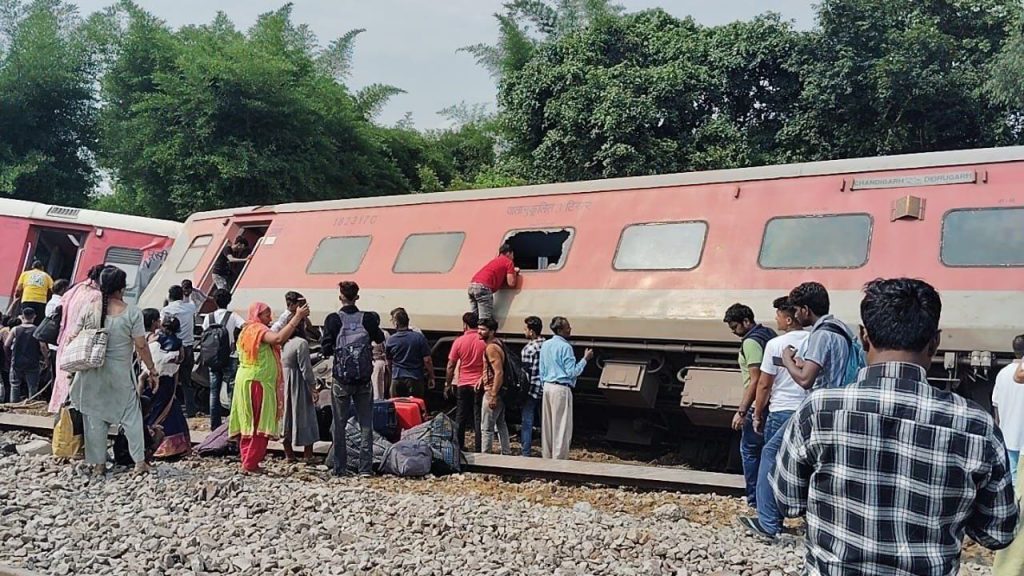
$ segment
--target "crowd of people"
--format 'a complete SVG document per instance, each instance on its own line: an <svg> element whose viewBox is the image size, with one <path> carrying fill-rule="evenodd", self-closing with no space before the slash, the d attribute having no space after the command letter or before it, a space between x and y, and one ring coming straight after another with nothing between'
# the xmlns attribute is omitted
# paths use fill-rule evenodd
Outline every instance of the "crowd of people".
<svg viewBox="0 0 1024 576"><path fill-rule="evenodd" d="M998 372L993 397L994 415L951 391L930 384L927 375L940 341L941 298L934 288L924 281L899 278L868 282L860 308L860 334L831 314L828 290L817 282L806 282L774 300L775 328L758 323L750 306L735 303L722 319L741 341L738 359L744 392L731 426L738 431L747 502L755 513L737 519L744 529L767 542L779 542L785 517L807 517L807 562L811 573L832 573L856 567L859 573L955 574L964 534L990 549L1010 548L997 555L996 574L1019 574L1024 568L1024 540L1014 543L1019 512L1014 490L1024 438L1024 334L1011 342L1017 360ZM231 396L226 429L238 441L243 472L260 474L270 438L282 437L287 459L313 458L312 444L319 439L317 408L319 401L311 344L318 343L321 356L333 359L329 395L333 418L333 474L349 476L346 434L347 417L354 412L360 435L357 474L373 474L373 402L389 397L420 396L437 387L431 346L402 307L390 311L391 333L382 328L380 314L359 308L360 286L350 279L339 283L339 309L314 328L304 296L288 291L277 319L268 303L252 302L245 318L231 311L231 292L217 286L209 297L186 281L170 288L165 308L140 310L123 301L126 274L115 266L94 266L86 281L71 288L53 282L40 297L64 309L56 353L30 338L37 321L36 306L23 305L18 323L2 334L12 397L21 398L23 384L32 395L42 366L83 330L103 328L108 335L105 362L98 368L75 372L63 384L58 360L50 408L70 403L83 415L85 461L103 473L108 460L107 431L114 425L123 432L131 462L143 472L150 458L181 455L190 449L188 418L196 409L189 375L196 350L210 376L210 429L222 427L221 395ZM513 364L494 315L493 294L518 282L513 250L506 245L473 279L468 291L472 309L462 316L463 334L453 341L445 370L444 395L456 404L456 437L462 450L472 423L475 450L491 452L497 435L500 454L511 454L505 395L511 365L526 377L522 406L521 455L531 456L536 423L541 431L541 457L567 459L573 431L573 388L594 352L588 349L577 359L570 341L573 330L567 317L552 317L546 339L542 318L527 316L522 327L527 343ZM209 299L217 306L203 318L198 340L195 329L200 310Z"/></svg>
<svg viewBox="0 0 1024 576"><path fill-rule="evenodd" d="M996 555L995 574L1024 574L1024 541L1014 542L1019 512L1013 484L1023 435L1017 418L1024 418L1023 334L1012 341L1017 360L1000 371L993 397L996 417L960 395L929 383L927 373L940 342L941 298L934 288L922 280L890 279L868 282L860 308L860 335L853 334L845 324L830 314L829 294L823 285L809 281L774 301L776 331L757 323L749 306L737 303L726 310L723 321L742 341L739 359L745 392L732 424L740 433L747 502L757 514L738 518L740 525L765 542L779 542L784 517L807 516L807 565L809 573L956 574L964 535L991 549L1010 548Z"/></svg>

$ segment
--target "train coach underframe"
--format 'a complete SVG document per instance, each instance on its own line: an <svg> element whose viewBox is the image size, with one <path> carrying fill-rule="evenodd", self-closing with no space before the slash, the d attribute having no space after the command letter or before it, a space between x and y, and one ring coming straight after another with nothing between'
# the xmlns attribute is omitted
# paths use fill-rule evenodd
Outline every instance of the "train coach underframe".
<svg viewBox="0 0 1024 576"><path fill-rule="evenodd" d="M741 400L743 391L737 361L739 343L626 341L574 338L572 342L577 349L594 348L596 357L581 376L575 395L577 420L597 432L603 432L608 442L645 446L667 443L678 446L684 459L705 469L735 468L735 450L730 448L737 441L729 426ZM939 350L929 371L929 381L935 386L958 393L991 411L991 395L997 372L1012 361L1011 357L984 351L960 352ZM443 382L443 374L451 344L458 335L428 333L439 382ZM517 356L526 339L508 336L503 339ZM517 417L519 406L511 410Z"/></svg>

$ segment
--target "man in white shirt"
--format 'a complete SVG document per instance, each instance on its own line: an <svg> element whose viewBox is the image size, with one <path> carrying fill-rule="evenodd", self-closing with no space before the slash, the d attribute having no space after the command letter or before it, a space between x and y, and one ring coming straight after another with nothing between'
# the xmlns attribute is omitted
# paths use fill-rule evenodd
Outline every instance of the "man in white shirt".
<svg viewBox="0 0 1024 576"><path fill-rule="evenodd" d="M47 303L45 309L45 317L49 317L53 315L58 307L62 306L62 299L64 295L71 286L68 280L62 278L55 281L52 288L51 298ZM49 380L52 384L56 374L56 365L55 367L57 346L55 345L48 345L50 352L48 359ZM45 318L40 318L36 320L37 324L41 324Z"/></svg>
<svg viewBox="0 0 1024 576"><path fill-rule="evenodd" d="M211 430L216 430L222 423L220 396L222 386L226 386L229 397L233 392L233 384L238 365L238 359L235 344L236 336L245 324L245 319L238 314L228 309L233 295L227 290L221 288L214 291L213 298L217 305L217 310L211 314L205 316L202 326L203 331L207 330L213 322L223 327L227 332L231 347L231 360L226 367L219 369L209 368L210 390L210 420Z"/></svg>
<svg viewBox="0 0 1024 576"><path fill-rule="evenodd" d="M293 291L288 291L285 295L286 310L281 315L270 327L271 331L277 332L283 330L291 319L295 312L300 306L300 302L305 303L305 297L300 293Z"/></svg>
<svg viewBox="0 0 1024 576"><path fill-rule="evenodd" d="M997 373L994 388L992 394L992 402L995 420L1002 432L1010 463L1011 473L1015 487L1017 480L1017 469L1020 451L1024 445L1024 385L1019 384L1014 381L1014 374L1022 362L1024 355L1024 333L1014 338L1012 346L1016 360L1003 368Z"/></svg>
<svg viewBox="0 0 1024 576"><path fill-rule="evenodd" d="M192 388L191 378L194 361L193 351L195 342L194 327L195 327L196 307L192 302L185 300L184 292L181 286L176 285L169 288L168 295L168 304L162 309L162 316L172 316L178 319L180 325L180 329L177 335L182 342L181 364L179 368L179 394L183 395L185 416L188 418L196 416L195 392Z"/></svg>
<svg viewBox="0 0 1024 576"><path fill-rule="evenodd" d="M740 524L757 535L772 540L782 529L782 518L767 478L774 467L783 436L781 432L809 392L798 384L783 365L782 359L783 353L789 346L799 350L809 335L796 319L796 309L787 297L780 297L773 302L776 312L776 320L779 335L766 343L757 386L753 414L753 426L755 431L764 434L764 441L758 473L757 490L757 517L740 517Z"/></svg>
<svg viewBox="0 0 1024 576"><path fill-rule="evenodd" d="M190 302L196 307L197 311L202 309L203 306L209 298L206 293L194 287L192 281L188 279L182 279L181 284L185 300Z"/></svg>

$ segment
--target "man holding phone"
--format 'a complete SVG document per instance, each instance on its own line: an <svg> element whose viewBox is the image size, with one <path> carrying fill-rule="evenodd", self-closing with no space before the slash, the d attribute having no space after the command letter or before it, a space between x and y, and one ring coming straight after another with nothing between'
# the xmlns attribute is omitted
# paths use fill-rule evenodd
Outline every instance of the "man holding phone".
<svg viewBox="0 0 1024 576"><path fill-rule="evenodd" d="M280 331L286 326L297 309L306 304L306 298L301 294L294 291L290 291L285 294L286 310L274 323L271 327L271 331Z"/></svg>

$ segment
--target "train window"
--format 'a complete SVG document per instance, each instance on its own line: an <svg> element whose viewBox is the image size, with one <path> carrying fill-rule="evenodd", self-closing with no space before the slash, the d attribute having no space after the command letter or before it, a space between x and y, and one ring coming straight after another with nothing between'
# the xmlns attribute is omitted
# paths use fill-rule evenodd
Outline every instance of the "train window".
<svg viewBox="0 0 1024 576"><path fill-rule="evenodd" d="M999 208L956 210L948 212L943 219L941 243L941 260L946 266L957 267L1003 267L1024 266L1024 208Z"/></svg>
<svg viewBox="0 0 1024 576"><path fill-rule="evenodd" d="M453 268L459 254L465 238L465 233L461 232L414 234L407 237L400 250L393 267L394 273L444 273L449 271Z"/></svg>
<svg viewBox="0 0 1024 576"><path fill-rule="evenodd" d="M614 270L689 270L697 267L700 262L708 228L707 223L702 221L655 223L636 224L628 226L621 234L613 263Z"/></svg>
<svg viewBox="0 0 1024 576"><path fill-rule="evenodd" d="M867 262L873 220L866 214L845 214L840 215L783 217L770 220L766 226L760 252L759 263L763 268L783 269L858 268Z"/></svg>
<svg viewBox="0 0 1024 576"><path fill-rule="evenodd" d="M524 271L535 270L557 270L563 268L574 234L574 230L570 228L519 230L508 232L503 241L511 246L514 256L514 265Z"/></svg>
<svg viewBox="0 0 1024 576"><path fill-rule="evenodd" d="M307 266L306 273L311 274L345 274L357 272L368 250L371 240L371 236L350 236L348 237L327 237L322 240L313 255Z"/></svg>
<svg viewBox="0 0 1024 576"><path fill-rule="evenodd" d="M178 273L190 272L196 269L203 255L212 241L212 235L202 235L194 238L183 255L176 269Z"/></svg>

